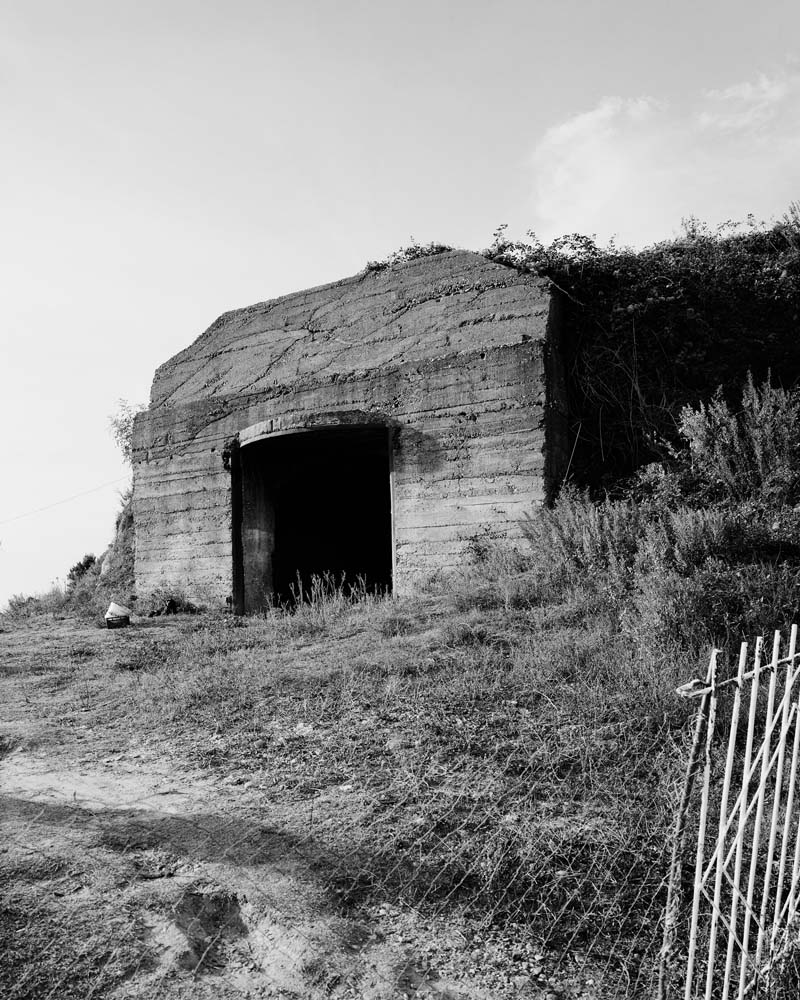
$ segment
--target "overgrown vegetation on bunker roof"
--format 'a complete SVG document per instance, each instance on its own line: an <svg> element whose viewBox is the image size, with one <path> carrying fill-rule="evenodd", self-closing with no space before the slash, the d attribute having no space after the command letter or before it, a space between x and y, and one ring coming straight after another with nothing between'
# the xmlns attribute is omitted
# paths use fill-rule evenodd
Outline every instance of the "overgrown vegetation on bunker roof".
<svg viewBox="0 0 800 1000"><path fill-rule="evenodd" d="M550 278L563 294L572 432L576 444L570 475L582 485L609 488L646 462L665 457L676 440L680 413L685 405L694 405L720 384L726 397L735 398L747 370L759 381L769 377L784 385L793 385L800 375L800 339L796 336L800 306L800 208L796 203L782 221L769 228L751 221L744 228L730 222L713 230L693 220L684 224L685 235L639 250L614 245L600 246L593 238L575 234L563 236L546 246L531 233L527 242L508 240L501 226L486 256L503 264Z"/></svg>
<svg viewBox="0 0 800 1000"><path fill-rule="evenodd" d="M544 244L529 232L527 241L511 241L500 226L485 256L516 269L548 277L563 294L572 432L576 445L570 474L579 484L609 488L648 461L666 458L677 439L681 409L699 402L720 384L727 399L734 399L748 370L758 382L770 377L775 384L794 385L800 376L800 204L794 202L783 219L774 225L725 223L714 230L692 219L684 222L684 235L638 250L612 243L601 247L594 238L574 233Z"/></svg>
<svg viewBox="0 0 800 1000"><path fill-rule="evenodd" d="M735 398L748 371L758 383L766 378L790 387L800 378L800 203L794 201L781 221L767 226L750 216L745 223L727 222L713 229L695 219L683 220L683 235L637 250L614 242L601 246L594 237L572 232L545 244L530 231L525 240L510 240L504 224L496 230L491 246L480 252L492 261L550 279L564 297L566 338L562 347L567 365L572 435L575 445L569 476L581 486L609 489L647 462L667 457L677 440L681 409L708 396L720 384L727 399ZM366 267L375 272L409 261L454 249L440 242L414 243Z"/></svg>

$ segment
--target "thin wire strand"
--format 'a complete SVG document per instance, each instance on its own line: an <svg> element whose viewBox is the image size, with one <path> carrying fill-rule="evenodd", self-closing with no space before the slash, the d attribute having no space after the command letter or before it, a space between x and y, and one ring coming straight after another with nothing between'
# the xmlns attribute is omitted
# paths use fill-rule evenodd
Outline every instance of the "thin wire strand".
<svg viewBox="0 0 800 1000"><path fill-rule="evenodd" d="M70 496L41 507L18 514L0 521L0 525L5 525L46 511L109 487L130 480L129 475L104 483L85 491Z"/></svg>

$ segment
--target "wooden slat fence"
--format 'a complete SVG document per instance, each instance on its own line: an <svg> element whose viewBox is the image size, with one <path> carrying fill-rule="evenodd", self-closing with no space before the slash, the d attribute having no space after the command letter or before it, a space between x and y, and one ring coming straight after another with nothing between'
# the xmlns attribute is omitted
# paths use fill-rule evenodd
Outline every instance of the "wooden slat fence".
<svg viewBox="0 0 800 1000"><path fill-rule="evenodd" d="M800 744L800 661L795 624L785 648L780 632L776 632L767 658L762 637L755 642L751 658L747 643L741 645L735 675L720 676L720 651L713 650L705 680L689 682L677 691L684 697L700 699L689 764L677 817L659 979L659 1000L742 1000L746 997L778 998L800 996L797 974L800 896L800 792L797 787ZM683 861L694 847L693 877L690 884Z"/></svg>

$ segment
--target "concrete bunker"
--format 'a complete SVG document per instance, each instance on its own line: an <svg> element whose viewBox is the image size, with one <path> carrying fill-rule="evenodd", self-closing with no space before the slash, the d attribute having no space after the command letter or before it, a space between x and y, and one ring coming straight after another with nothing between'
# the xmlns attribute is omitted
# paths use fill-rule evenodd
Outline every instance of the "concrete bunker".
<svg viewBox="0 0 800 1000"><path fill-rule="evenodd" d="M391 490L391 429L384 426L346 425L242 435L233 471L232 506L234 609L250 614L272 604L290 605L309 592L314 577L327 578L344 587L360 586L372 593L391 591L394 555Z"/></svg>
<svg viewBox="0 0 800 1000"><path fill-rule="evenodd" d="M449 252L413 259L223 314L192 344L156 371L148 410L137 417L133 435L135 571L138 598L169 590L207 607L253 611L290 598L292 585L325 571L351 582L363 575L368 587L412 594L420 583L459 569L474 549L474 539L520 540L526 511L545 501L569 459L566 398L560 354L561 310L549 282L464 251Z"/></svg>

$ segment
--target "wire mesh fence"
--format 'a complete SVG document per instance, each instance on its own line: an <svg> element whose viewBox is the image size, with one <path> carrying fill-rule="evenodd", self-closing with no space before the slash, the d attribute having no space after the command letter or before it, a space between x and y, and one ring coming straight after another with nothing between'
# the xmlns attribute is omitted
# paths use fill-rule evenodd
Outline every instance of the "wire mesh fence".
<svg viewBox="0 0 800 1000"><path fill-rule="evenodd" d="M203 995L224 985L236 995L374 997L411 996L515 996L652 997L667 889L669 809L656 809L650 775L631 774L626 811L612 813L599 795L588 801L573 777L550 774L546 743L532 756L521 745L495 759L439 754L374 769L372 784L267 789L186 780L144 795L107 764L107 781L88 793L97 764L39 770L35 782L6 783L5 818L16 821L0 861L10 884L14 867L28 884L39 879L47 892L7 894L3 920L24 922L36 960L23 962L18 935L4 934L0 961L21 967L10 997L184 995ZM299 732L295 751L313 757L313 741Z"/></svg>
<svg viewBox="0 0 800 1000"><path fill-rule="evenodd" d="M361 616L321 624L299 614L276 622L223 622L117 633L63 632L63 639L20 640L15 696L21 724L29 731L31 714L41 720L42 745L0 746L0 879L6 890L0 905L0 993L18 1000L46 997L322 997L565 998L588 1000L653 997L657 987L675 811L692 742L679 701L659 677L654 696L624 680L649 678L639 663L625 666L625 644L603 638L608 666L590 681L581 675L589 659L570 631L565 648L504 611L496 625L446 616L428 643L416 620L407 643L403 616L389 607ZM331 671L331 632L354 660ZM568 678L548 686L548 675L530 665L553 661ZM126 700L134 704L127 719L118 719Z"/></svg>

